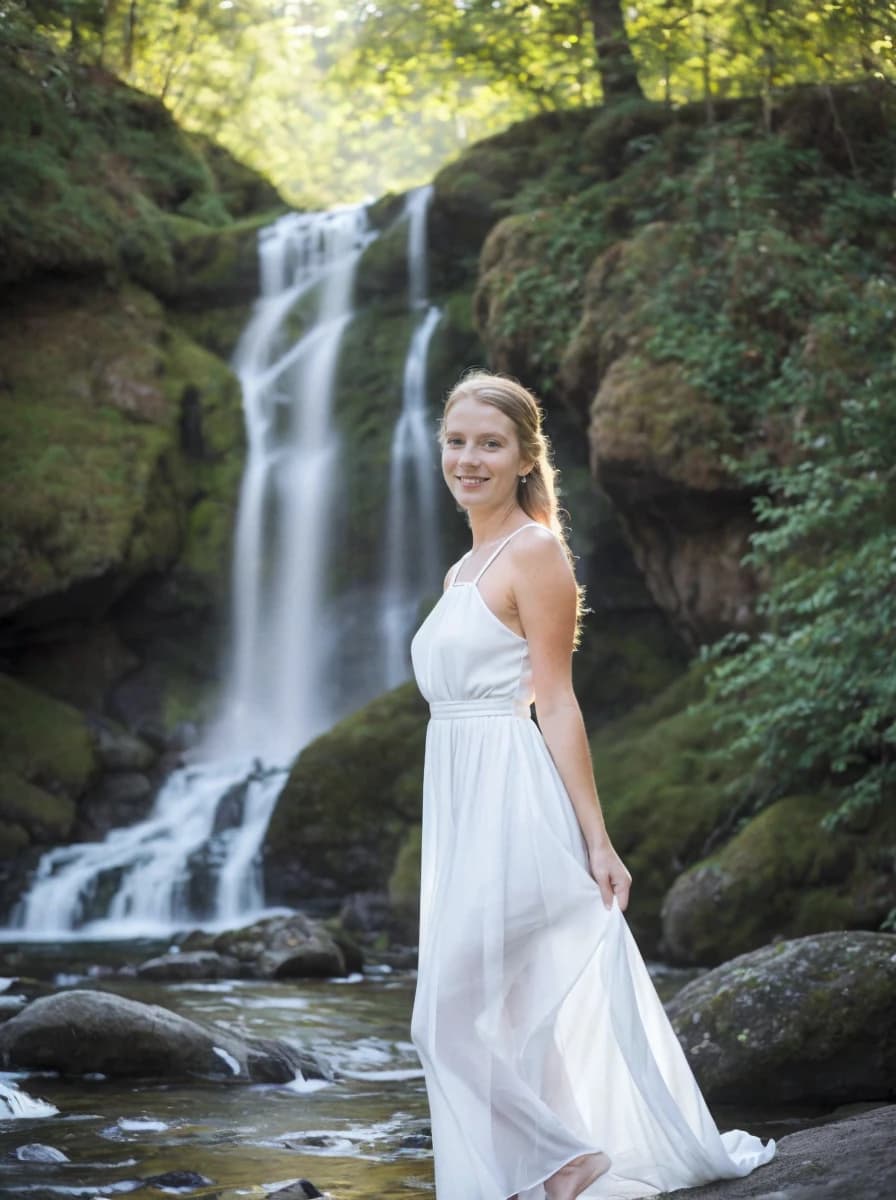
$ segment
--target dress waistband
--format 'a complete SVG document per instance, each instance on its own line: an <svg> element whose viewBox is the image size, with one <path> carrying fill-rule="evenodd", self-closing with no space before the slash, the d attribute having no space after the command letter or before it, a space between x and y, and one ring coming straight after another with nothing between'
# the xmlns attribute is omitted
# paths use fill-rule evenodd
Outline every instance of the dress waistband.
<svg viewBox="0 0 896 1200"><path fill-rule="evenodd" d="M493 716L508 716L527 719L531 718L530 706L526 701L496 698L472 699L471 700L430 702L430 719L466 719Z"/></svg>

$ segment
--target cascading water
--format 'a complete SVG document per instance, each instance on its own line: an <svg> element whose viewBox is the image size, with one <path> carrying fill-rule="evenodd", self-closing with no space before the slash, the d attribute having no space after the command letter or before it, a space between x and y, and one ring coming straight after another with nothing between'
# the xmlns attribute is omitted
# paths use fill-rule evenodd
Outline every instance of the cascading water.
<svg viewBox="0 0 896 1200"><path fill-rule="evenodd" d="M387 534L380 618L383 647L385 687L393 687L405 680L409 675L408 647L420 597L438 589L440 579L435 444L426 409L426 368L430 341L440 318L440 311L428 302L426 221L433 188L429 186L412 191L407 198L409 297L410 311L417 317L404 366L402 409L394 430L391 448Z"/></svg>
<svg viewBox="0 0 896 1200"><path fill-rule="evenodd" d="M191 920L226 922L255 915L263 905L258 855L273 807L295 753L338 716L325 703L322 592L327 565L328 517L337 446L330 413L340 339L351 316L352 285L357 264L370 237L363 209L317 214L290 214L261 233L261 296L233 360L243 386L248 444L236 532L233 579L233 647L221 715L188 767L175 771L163 787L147 820L111 832L102 843L78 844L51 851L42 858L31 887L12 919L20 931L46 937L74 931L100 937L165 931ZM289 338L286 325L305 310L309 318L297 341Z"/></svg>

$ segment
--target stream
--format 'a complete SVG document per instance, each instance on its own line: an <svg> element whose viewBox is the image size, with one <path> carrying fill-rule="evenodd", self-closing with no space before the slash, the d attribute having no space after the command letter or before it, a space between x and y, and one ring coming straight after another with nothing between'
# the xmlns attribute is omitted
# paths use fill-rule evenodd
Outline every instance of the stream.
<svg viewBox="0 0 896 1200"><path fill-rule="evenodd" d="M0 1199L43 1200L124 1195L259 1198L304 1177L338 1200L431 1198L434 1194L426 1096L422 1071L408 1034L415 980L415 971L376 963L344 980L246 981L164 984L141 981L115 973L115 962L137 961L165 947L145 941L123 953L121 944L36 944L6 953L3 970L52 980L58 987L91 986L176 1010L186 1016L252 1035L298 1041L325 1059L336 1072L336 1081L267 1085L138 1082L97 1077L66 1080L50 1074L6 1073L0 1080L58 1108L58 1115L0 1120ZM721 1127L742 1126L762 1135L777 1137L824 1118L824 1112L742 1113L714 1110ZM144 1181L177 1170L201 1175L210 1181L179 1192ZM650 969L661 995L669 996L695 974L654 965ZM16 1161L15 1149L36 1143L61 1151L69 1162ZM13 1005L14 986L0 998L8 1011ZM69 965L77 958L93 965L75 970Z"/></svg>

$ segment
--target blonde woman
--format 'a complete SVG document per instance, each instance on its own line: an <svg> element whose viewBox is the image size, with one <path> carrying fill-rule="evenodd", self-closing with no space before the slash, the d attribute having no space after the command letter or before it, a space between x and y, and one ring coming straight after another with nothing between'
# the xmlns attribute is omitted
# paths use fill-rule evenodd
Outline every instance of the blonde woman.
<svg viewBox="0 0 896 1200"><path fill-rule="evenodd" d="M584 724L571 682L571 656L578 637L582 601L557 511L553 469L536 398L512 379L477 371L464 377L447 397L439 432L445 483L468 519L473 545L446 575L444 593L416 634L411 645L415 676L431 710L425 758L419 971L411 1034L423 1063L431 1111L437 1200L574 1200L578 1196L632 1198L747 1173L772 1157L775 1148L740 1130L719 1135L623 918L632 879L607 834L596 789ZM535 700L539 726L529 717Z"/></svg>

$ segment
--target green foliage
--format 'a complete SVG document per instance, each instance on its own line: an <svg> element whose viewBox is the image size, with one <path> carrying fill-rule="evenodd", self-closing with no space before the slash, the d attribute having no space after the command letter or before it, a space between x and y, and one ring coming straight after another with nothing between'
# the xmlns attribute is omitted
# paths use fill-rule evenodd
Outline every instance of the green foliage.
<svg viewBox="0 0 896 1200"><path fill-rule="evenodd" d="M896 799L896 684L892 648L896 612L896 277L871 270L861 279L829 280L828 310L811 325L802 354L789 360L774 391L779 411L790 418L793 450L786 461L777 460L767 451L759 452L740 468L744 480L764 493L754 503L759 526L747 561L768 581L758 606L765 626L755 640L732 634L705 652L714 665L710 701L719 708L718 728L731 748L746 747L755 755L754 789L765 802L796 784L828 775L842 786L842 804L827 822L834 826L860 809Z"/></svg>
<svg viewBox="0 0 896 1200"><path fill-rule="evenodd" d="M602 100L599 58L591 26L592 5L573 0L521 5L512 0L400 0L377 4L362 0L225 0L129 0L128 4L83 0L30 0L27 12L76 56L106 68L166 103L181 124L219 139L235 154L272 176L293 201L307 205L344 202L421 182L464 146L533 114L594 105ZM729 97L760 93L770 127L780 90L796 83L858 79L895 80L896 3L865 0L789 0L785 3L756 0L646 0L636 6L620 5L643 93L672 107L700 99L711 118L714 105ZM7 0L5 15L22 30L27 26L25 5Z"/></svg>

